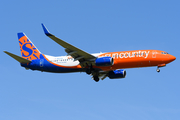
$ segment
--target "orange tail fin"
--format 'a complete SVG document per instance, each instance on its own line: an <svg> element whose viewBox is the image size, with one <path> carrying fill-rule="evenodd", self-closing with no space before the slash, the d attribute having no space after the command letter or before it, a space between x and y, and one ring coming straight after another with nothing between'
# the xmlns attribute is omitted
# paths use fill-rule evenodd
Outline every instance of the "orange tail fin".
<svg viewBox="0 0 180 120"><path fill-rule="evenodd" d="M30 40L25 34L21 32L22 33L18 33L18 36L20 48L22 57L28 60L31 60L40 59L40 55L41 53L39 51Z"/></svg>

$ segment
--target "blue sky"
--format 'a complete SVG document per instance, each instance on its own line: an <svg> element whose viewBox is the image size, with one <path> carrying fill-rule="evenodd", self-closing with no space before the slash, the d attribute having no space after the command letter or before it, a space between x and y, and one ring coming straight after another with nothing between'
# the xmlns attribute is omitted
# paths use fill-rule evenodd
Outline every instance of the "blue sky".
<svg viewBox="0 0 180 120"><path fill-rule="evenodd" d="M0 6L0 13L1 17L0 30L1 35L0 54L1 58L0 67L0 120L37 120L41 119L46 120L57 120L61 119L70 120L78 120L82 119L91 120L108 120L110 119L117 120L121 119L126 120L173 120L178 120L180 117L180 85L179 68L180 64L179 60L180 54L179 42L180 38L179 32L180 24L180 2L177 0L153 0L149 1L139 0L134 1L118 0L109 1L105 0L85 0L71 0L67 1L55 0L48 1L44 0L34 1L35 0L27 1L22 0L10 1L2 0ZM127 78L112 80L107 78L103 81L97 83L90 79L92 78L84 73L57 74L26 70L18 65L20 64L1 51L6 50L15 54L20 55L20 51L17 36L17 32L24 32L42 53L55 56L66 55L64 49L56 43L43 34L41 23L45 24L52 34L90 53L148 49L164 50L178 58L175 61L162 68L160 73L156 73L156 67L145 68L127 69Z"/></svg>

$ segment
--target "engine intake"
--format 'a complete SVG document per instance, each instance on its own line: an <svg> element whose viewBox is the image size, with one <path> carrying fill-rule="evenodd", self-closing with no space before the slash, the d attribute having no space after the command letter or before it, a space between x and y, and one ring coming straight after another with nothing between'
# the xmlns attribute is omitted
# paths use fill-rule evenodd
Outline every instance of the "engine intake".
<svg viewBox="0 0 180 120"><path fill-rule="evenodd" d="M97 58L95 61L96 66L112 66L114 63L114 61L112 57L100 57L102 58Z"/></svg>
<svg viewBox="0 0 180 120"><path fill-rule="evenodd" d="M125 78L126 76L126 72L127 71L123 70L117 69L119 70L110 71L108 77L111 79L121 78Z"/></svg>

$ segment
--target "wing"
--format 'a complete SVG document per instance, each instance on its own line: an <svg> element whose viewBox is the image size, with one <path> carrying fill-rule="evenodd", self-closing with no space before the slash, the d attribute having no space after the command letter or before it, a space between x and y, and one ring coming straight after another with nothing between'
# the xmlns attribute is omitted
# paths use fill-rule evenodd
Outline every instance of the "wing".
<svg viewBox="0 0 180 120"><path fill-rule="evenodd" d="M76 47L66 42L61 39L58 38L49 32L47 28L46 28L44 24L42 24L43 29L45 34L50 38L60 45L65 48L65 50L68 54L68 55L72 56L75 60L79 60L81 66L84 67L87 65L85 64L92 63L94 60L95 62L96 57Z"/></svg>
<svg viewBox="0 0 180 120"><path fill-rule="evenodd" d="M6 51L4 51L4 52L16 60L21 63L30 63L31 61L23 58L21 57Z"/></svg>

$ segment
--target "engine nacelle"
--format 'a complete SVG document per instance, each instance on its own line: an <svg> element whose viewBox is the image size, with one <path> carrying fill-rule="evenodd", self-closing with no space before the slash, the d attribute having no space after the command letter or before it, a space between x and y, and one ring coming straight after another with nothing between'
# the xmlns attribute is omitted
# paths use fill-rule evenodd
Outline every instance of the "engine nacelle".
<svg viewBox="0 0 180 120"><path fill-rule="evenodd" d="M114 61L112 57L99 57L101 58L97 58L95 61L96 66L112 66L114 63Z"/></svg>
<svg viewBox="0 0 180 120"><path fill-rule="evenodd" d="M110 71L108 77L111 79L121 78L125 78L126 76L126 72L127 71L123 70L117 69L119 70Z"/></svg>

